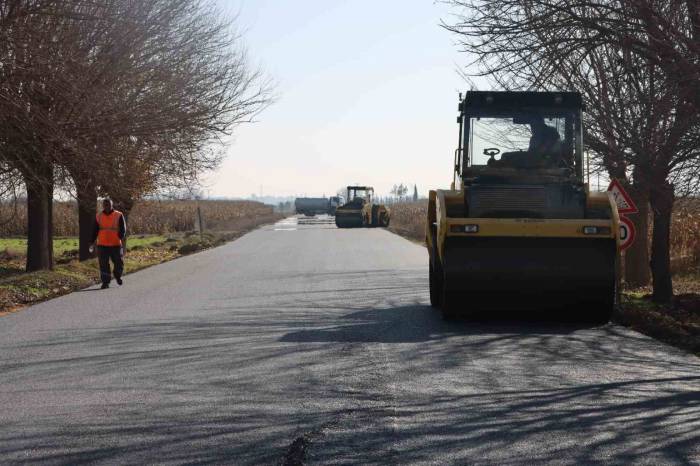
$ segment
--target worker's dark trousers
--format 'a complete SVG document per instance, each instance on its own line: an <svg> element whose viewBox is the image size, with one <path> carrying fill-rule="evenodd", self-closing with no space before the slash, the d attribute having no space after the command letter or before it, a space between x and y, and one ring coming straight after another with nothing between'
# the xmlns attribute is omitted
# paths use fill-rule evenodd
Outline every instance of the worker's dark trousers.
<svg viewBox="0 0 700 466"><path fill-rule="evenodd" d="M114 265L113 273L115 278L121 278L123 271L123 260L120 246L98 246L98 257L100 269L100 272L102 283L110 283L112 277L112 273L110 269L110 258Z"/></svg>

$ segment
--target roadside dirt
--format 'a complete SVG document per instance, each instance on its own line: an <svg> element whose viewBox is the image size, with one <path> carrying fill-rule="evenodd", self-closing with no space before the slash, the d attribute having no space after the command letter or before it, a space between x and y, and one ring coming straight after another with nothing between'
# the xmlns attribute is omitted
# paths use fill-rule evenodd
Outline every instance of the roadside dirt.
<svg viewBox="0 0 700 466"><path fill-rule="evenodd" d="M672 345L689 351L700 356L700 291L700 277L679 277L676 281L676 294L671 304L665 305L659 305L652 302L650 293L646 290L634 290L624 293L621 305L613 319L618 323L631 328Z"/></svg>

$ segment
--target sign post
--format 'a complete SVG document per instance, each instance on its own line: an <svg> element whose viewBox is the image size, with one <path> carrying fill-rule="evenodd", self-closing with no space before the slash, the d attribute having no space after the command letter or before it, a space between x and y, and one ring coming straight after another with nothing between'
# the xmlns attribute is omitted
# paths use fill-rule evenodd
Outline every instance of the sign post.
<svg viewBox="0 0 700 466"><path fill-rule="evenodd" d="M620 255L623 260L625 255L625 250L629 248L633 243L636 235L634 224L626 215L638 213L638 209L633 200L625 190L619 180L613 179L608 187L607 191L611 193L617 205L620 216L620 229L619 233L620 245ZM617 298L619 303L621 293L622 267L622 259L618 264L616 273L618 286L617 287Z"/></svg>
<svg viewBox="0 0 700 466"><path fill-rule="evenodd" d="M626 215L638 213L638 209L634 202L617 179L613 179L609 185L608 190L612 195L617 205L620 216L620 249L623 252L632 245L636 234L633 222Z"/></svg>

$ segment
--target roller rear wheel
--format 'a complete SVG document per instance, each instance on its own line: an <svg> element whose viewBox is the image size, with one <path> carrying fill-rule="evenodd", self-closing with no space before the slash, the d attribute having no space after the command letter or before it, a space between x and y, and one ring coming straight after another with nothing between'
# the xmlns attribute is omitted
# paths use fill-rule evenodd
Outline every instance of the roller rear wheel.
<svg viewBox="0 0 700 466"><path fill-rule="evenodd" d="M363 218L336 212L335 223L338 228L358 228L364 226Z"/></svg>
<svg viewBox="0 0 700 466"><path fill-rule="evenodd" d="M447 321L451 321L455 320L459 317L459 313L458 309L459 303L457 297L454 293L448 292L445 288L443 279L443 286L442 292L440 298L440 302L441 312L443 320Z"/></svg>
<svg viewBox="0 0 700 466"><path fill-rule="evenodd" d="M579 300L579 310L578 314L581 320L590 323L603 325L609 322L612 317L615 308L616 298L616 290L614 285L590 292L588 293Z"/></svg>
<svg viewBox="0 0 700 466"><path fill-rule="evenodd" d="M432 307L436 308L440 308L440 301L442 290L442 282L441 284L442 275L441 270L437 270L433 263L435 261L431 258L429 265L429 288L430 302Z"/></svg>
<svg viewBox="0 0 700 466"><path fill-rule="evenodd" d="M370 223L368 226L372 227L376 227L380 226L380 221L381 223L380 216L379 205L373 205L371 209L371 212Z"/></svg>
<svg viewBox="0 0 700 466"><path fill-rule="evenodd" d="M460 314L460 307L459 295L448 289L447 282L447 278L443 270L442 273L440 283L440 306L443 320L449 321L456 320Z"/></svg>

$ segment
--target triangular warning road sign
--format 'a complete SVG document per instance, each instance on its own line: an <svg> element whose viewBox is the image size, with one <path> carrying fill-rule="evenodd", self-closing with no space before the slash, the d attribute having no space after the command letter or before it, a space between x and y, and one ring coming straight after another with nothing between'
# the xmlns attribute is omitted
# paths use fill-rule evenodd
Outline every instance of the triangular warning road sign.
<svg viewBox="0 0 700 466"><path fill-rule="evenodd" d="M614 199L618 207L618 212L621 214L634 214L638 212L638 209L628 194L617 179L613 179L608 187L608 191L612 193Z"/></svg>

